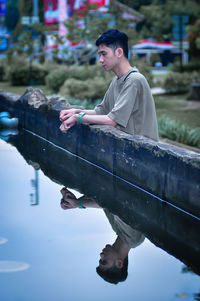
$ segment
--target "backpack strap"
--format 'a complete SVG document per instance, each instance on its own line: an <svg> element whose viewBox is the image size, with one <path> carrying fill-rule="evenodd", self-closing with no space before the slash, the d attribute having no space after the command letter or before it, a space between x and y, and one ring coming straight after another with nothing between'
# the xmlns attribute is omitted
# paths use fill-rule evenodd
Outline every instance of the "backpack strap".
<svg viewBox="0 0 200 301"><path fill-rule="evenodd" d="M135 70L133 70L129 72L125 78L124 81L126 81L126 80L131 73L134 73L138 71Z"/></svg>

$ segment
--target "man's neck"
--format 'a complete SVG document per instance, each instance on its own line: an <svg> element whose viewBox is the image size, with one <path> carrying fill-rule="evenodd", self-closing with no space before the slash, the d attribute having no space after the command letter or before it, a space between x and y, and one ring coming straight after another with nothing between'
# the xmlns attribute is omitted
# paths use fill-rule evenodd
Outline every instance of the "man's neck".
<svg viewBox="0 0 200 301"><path fill-rule="evenodd" d="M130 250L130 248L127 244L123 242L119 236L118 236L114 243L113 242L113 247L118 253L123 260L126 258Z"/></svg>
<svg viewBox="0 0 200 301"><path fill-rule="evenodd" d="M125 74L132 69L132 68L128 60L125 60L125 61L121 63L121 64L117 66L112 70L118 78L120 78Z"/></svg>

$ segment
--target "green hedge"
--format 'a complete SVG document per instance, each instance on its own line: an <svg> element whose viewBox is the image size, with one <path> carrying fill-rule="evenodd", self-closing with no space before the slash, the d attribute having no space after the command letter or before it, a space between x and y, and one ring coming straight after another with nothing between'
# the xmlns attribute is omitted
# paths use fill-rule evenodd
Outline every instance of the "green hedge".
<svg viewBox="0 0 200 301"><path fill-rule="evenodd" d="M161 116L158 120L159 135L178 142L200 148L200 128L192 129L189 128L184 125L177 122L167 117L163 116Z"/></svg>
<svg viewBox="0 0 200 301"><path fill-rule="evenodd" d="M93 101L86 99L82 100L73 98L65 97L64 97L66 101L67 102L71 105L82 106L86 109L91 109L91 110L95 108L101 101L101 99L97 99ZM63 96L62 97L63 99Z"/></svg>
<svg viewBox="0 0 200 301"><path fill-rule="evenodd" d="M67 79L74 79L83 81L89 79L91 79L97 76L101 76L110 77L107 75L103 75L103 71L105 74L105 72L101 66L97 64L98 65L86 66L57 66L57 68L51 71L46 78L46 84L49 89L54 92L58 92L61 87Z"/></svg>
<svg viewBox="0 0 200 301"><path fill-rule="evenodd" d="M74 79L76 78L67 79L64 84L61 88L59 92L62 96L64 96L78 99L82 100L87 99L91 100L95 100L103 97L111 81L111 79L107 79L100 77L95 77L90 79L84 80Z"/></svg>
<svg viewBox="0 0 200 301"><path fill-rule="evenodd" d="M189 90L190 84L193 82L200 82L200 73L196 72L190 72L192 73L186 72L181 73L177 72L169 72L166 76L162 84L162 88L173 92L188 92Z"/></svg>
<svg viewBox="0 0 200 301"><path fill-rule="evenodd" d="M23 57L19 57L19 58L14 60L8 67L8 78L11 84L11 85L15 86L24 85L40 85L45 83L45 78L48 72L47 71L43 65L33 62L30 67L29 62L24 58Z"/></svg>
<svg viewBox="0 0 200 301"><path fill-rule="evenodd" d="M172 64L169 69L174 72L178 72L182 71L183 72L187 72L200 71L200 61L194 60L188 63L189 64L184 64L181 66L180 67L180 62L178 61Z"/></svg>
<svg viewBox="0 0 200 301"><path fill-rule="evenodd" d="M141 74L143 74L146 78L151 88L154 85L153 80L152 67L146 62L145 62L140 59L138 59L138 57L134 55L133 55L130 60L131 66L133 66L137 67L137 68Z"/></svg>

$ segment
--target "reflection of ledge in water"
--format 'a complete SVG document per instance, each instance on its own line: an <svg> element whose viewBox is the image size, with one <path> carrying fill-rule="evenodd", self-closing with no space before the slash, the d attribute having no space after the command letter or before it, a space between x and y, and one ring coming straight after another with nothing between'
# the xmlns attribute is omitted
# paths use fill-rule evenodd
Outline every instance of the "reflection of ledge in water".
<svg viewBox="0 0 200 301"><path fill-rule="evenodd" d="M16 146L18 150L27 161L31 161L39 163L41 169L50 179L67 187L73 188L88 196L95 198L98 203L103 207L109 209L112 213L116 214L128 224L141 231L154 243L179 259L192 268L196 273L200 274L200 264L199 260L200 248L200 241L199 237L200 229L200 220L172 205L130 184L115 177L99 168L94 166L62 149L54 146L54 145L27 132L23 132L17 137L12 137L9 142Z"/></svg>

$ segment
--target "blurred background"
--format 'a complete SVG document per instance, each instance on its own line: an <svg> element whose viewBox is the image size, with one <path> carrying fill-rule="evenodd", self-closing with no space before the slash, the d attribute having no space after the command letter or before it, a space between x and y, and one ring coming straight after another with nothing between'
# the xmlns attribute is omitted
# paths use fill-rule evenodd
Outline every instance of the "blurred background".
<svg viewBox="0 0 200 301"><path fill-rule="evenodd" d="M113 77L112 73L106 73L99 64L95 42L100 34L110 28L116 28L127 33L129 38L130 60L132 65L137 67L141 73L145 75L152 89L154 96L159 124L160 136L186 144L200 149L200 102L200 0L86 0L0 0L0 89L19 94L23 94L27 86L34 86L40 88L48 96L57 95L63 97L71 104L83 105L87 108L92 108L101 100Z"/></svg>

